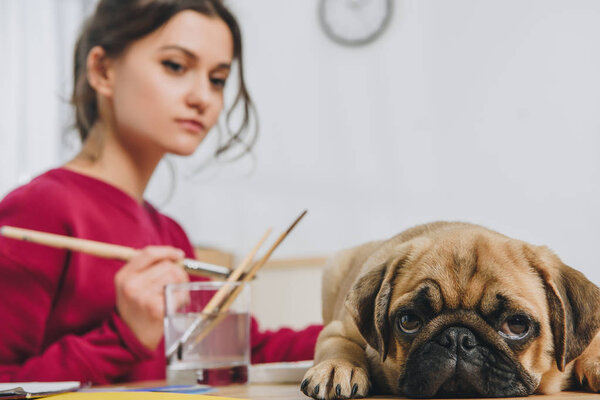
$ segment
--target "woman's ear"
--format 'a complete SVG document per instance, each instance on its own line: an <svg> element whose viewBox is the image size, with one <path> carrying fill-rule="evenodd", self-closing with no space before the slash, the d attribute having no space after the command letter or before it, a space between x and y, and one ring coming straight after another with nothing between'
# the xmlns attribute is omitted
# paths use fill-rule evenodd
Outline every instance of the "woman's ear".
<svg viewBox="0 0 600 400"><path fill-rule="evenodd" d="M105 96L106 97L111 97L113 93L113 85L114 81L113 74L113 64L111 59L107 55L105 50L100 46L94 46L89 52L87 58L87 78L90 85L96 92Z"/></svg>

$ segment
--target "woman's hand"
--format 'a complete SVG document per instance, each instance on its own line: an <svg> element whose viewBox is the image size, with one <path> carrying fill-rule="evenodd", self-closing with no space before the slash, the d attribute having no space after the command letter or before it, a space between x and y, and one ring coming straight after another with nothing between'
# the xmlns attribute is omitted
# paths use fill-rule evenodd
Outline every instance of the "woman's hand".
<svg viewBox="0 0 600 400"><path fill-rule="evenodd" d="M116 305L121 317L143 345L151 350L155 350L163 335L163 319L165 311L164 298L164 288L166 284L189 282L189 277L182 267L176 263L184 258L184 251L166 246L148 246L142 250L119 270L115 276L116 296Z"/></svg>

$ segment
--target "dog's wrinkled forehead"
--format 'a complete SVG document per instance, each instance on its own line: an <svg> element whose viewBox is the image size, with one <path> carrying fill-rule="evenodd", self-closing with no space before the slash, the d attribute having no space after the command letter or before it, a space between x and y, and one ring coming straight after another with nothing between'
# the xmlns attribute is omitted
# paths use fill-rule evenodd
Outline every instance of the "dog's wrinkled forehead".
<svg viewBox="0 0 600 400"><path fill-rule="evenodd" d="M518 303L520 307L533 310L546 308L541 300L545 299L543 284L536 272L532 269L523 249L523 242L502 237L502 241L484 234L476 235L454 235L442 236L426 241L419 241L402 267L402 273L396 275L392 298L397 299L396 304L411 303L423 308L430 308L432 313L438 313L443 309L472 309L484 314L493 313L503 307L507 307L512 303Z"/></svg>

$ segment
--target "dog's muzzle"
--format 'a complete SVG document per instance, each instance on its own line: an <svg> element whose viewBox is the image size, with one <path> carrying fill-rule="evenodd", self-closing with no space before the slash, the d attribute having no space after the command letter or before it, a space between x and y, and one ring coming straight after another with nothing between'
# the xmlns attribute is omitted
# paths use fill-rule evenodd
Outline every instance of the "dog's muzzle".
<svg viewBox="0 0 600 400"><path fill-rule="evenodd" d="M507 356L486 343L482 342L471 329L463 326L451 326L444 329L429 341L426 342L412 353L406 363L405 375L399 382L401 392L410 397L423 398L438 396L444 397L467 396L499 397L524 396L530 394L529 376L523 376L523 371Z"/></svg>

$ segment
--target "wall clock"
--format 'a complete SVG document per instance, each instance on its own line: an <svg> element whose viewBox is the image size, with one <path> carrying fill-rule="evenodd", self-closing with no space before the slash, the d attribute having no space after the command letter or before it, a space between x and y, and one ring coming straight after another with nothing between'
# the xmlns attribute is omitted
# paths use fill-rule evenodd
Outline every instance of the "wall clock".
<svg viewBox="0 0 600 400"><path fill-rule="evenodd" d="M392 13L392 6L393 0L320 0L318 13L321 26L329 38L340 44L350 46L358 46L368 44L377 38L385 29L389 23Z"/></svg>

